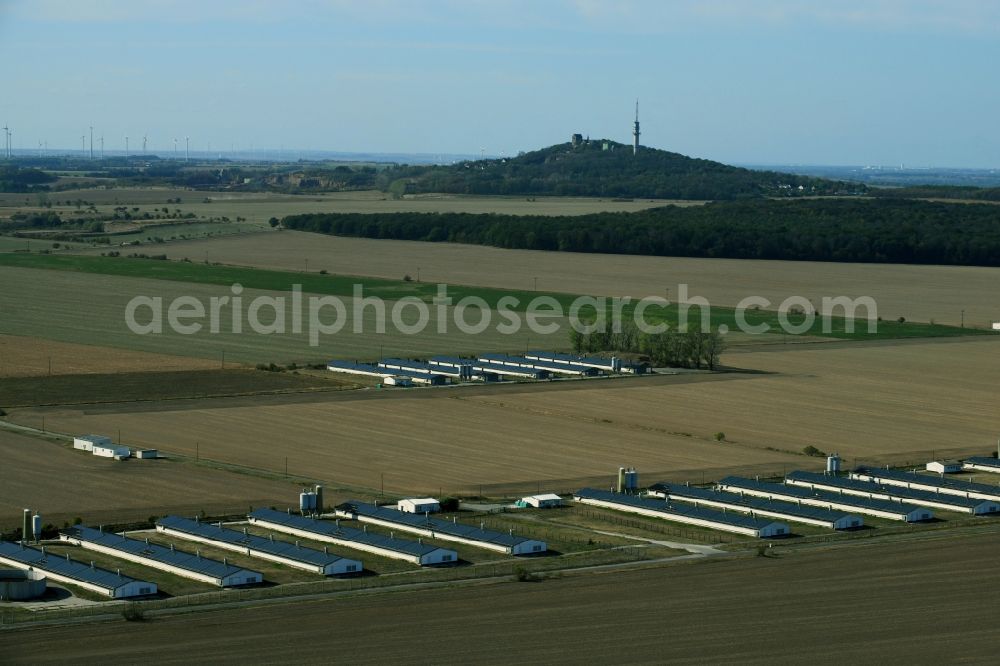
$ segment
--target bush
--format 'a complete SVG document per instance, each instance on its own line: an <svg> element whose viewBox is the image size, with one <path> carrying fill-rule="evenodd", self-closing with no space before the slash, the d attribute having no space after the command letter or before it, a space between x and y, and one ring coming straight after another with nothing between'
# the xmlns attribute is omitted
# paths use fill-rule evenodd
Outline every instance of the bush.
<svg viewBox="0 0 1000 666"><path fill-rule="evenodd" d="M325 269L322 269L318 272L322 275L327 275L328 273L329 272Z"/></svg>
<svg viewBox="0 0 1000 666"><path fill-rule="evenodd" d="M446 497L440 500L440 505L441 511L446 512L451 512L458 511L460 507L460 502L458 498L452 497Z"/></svg>
<svg viewBox="0 0 1000 666"><path fill-rule="evenodd" d="M84 522L83 521L81 517L75 517L73 521L73 526L80 525Z"/></svg>
<svg viewBox="0 0 1000 666"><path fill-rule="evenodd" d="M145 620L144 610L135 601L130 603L126 604L122 610L122 615L125 620L131 622L141 622Z"/></svg>
<svg viewBox="0 0 1000 666"><path fill-rule="evenodd" d="M718 442L722 442L726 440L726 436L725 433L720 431L721 432L716 432L714 435L714 439Z"/></svg>
<svg viewBox="0 0 1000 666"><path fill-rule="evenodd" d="M901 324L906 322L904 321L906 321L905 317L902 316L898 317L897 322Z"/></svg>
<svg viewBox="0 0 1000 666"><path fill-rule="evenodd" d="M515 579L519 582L538 582L542 579L536 574L527 570L522 567L518 567L515 571Z"/></svg>
<svg viewBox="0 0 1000 666"><path fill-rule="evenodd" d="M405 274L403 280L406 282L410 282L414 279L408 274Z"/></svg>
<svg viewBox="0 0 1000 666"><path fill-rule="evenodd" d="M812 445L810 445L803 448L802 452L806 455L814 457L825 457L827 454L821 450Z"/></svg>

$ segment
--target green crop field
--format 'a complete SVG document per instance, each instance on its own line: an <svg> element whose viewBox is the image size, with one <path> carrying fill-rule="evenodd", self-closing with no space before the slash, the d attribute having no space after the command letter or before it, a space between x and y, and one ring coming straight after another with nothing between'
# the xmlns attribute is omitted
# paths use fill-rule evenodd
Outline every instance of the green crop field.
<svg viewBox="0 0 1000 666"><path fill-rule="evenodd" d="M0 266L43 269L135 278L148 278L197 284L230 285L238 283L247 288L287 292L299 284L304 293L351 297L356 285L363 285L364 295L390 300L413 296L430 304L437 294L438 286L430 283L375 278L204 264L200 263L70 255L0 254ZM983 330L917 322L879 321L876 332L869 334L867 322L855 322L854 331L850 330L851 321L840 317L829 317L827 329L819 317L802 334L845 339L880 339L933 337L988 334ZM502 298L512 297L518 301L510 309L521 313L532 299L543 295L553 299L566 313L578 295L455 285L448 285L448 293L456 302L467 297L482 299L494 311ZM655 306L647 310L647 320L653 323L664 321L676 327L684 309L675 304L665 308ZM746 323L752 326L766 325L771 332L781 330L778 312L766 310L745 312ZM711 324L713 329L723 325L730 331L740 331L734 308L711 308ZM693 307L687 315L693 325L701 315L701 308ZM804 315L789 315L790 324L799 325L805 321ZM629 303L622 311L627 316L633 316L635 305ZM584 315L595 310L582 310Z"/></svg>
<svg viewBox="0 0 1000 666"><path fill-rule="evenodd" d="M564 333L543 335L524 330L508 335L492 327L477 336L456 331L448 309L447 329L439 333L434 322L418 335L403 335L387 321L384 334L377 331L375 309L366 307L359 320L363 333L354 334L353 299L343 298L347 316L343 330L334 335L317 335L317 346L310 345L308 318L308 294L304 296L302 331L294 332L289 322L285 333L257 334L249 327L249 304L258 296L289 297L290 293L247 288L241 294L244 304L239 333L231 325L230 308L221 310L219 333L212 333L207 321L200 332L190 335L173 332L168 324L166 311L175 297L193 297L208 307L210 299L234 295L228 283L214 284L63 271L0 267L0 280L5 286L0 292L0 334L45 338L51 340L192 357L217 359L245 363L316 363L332 358L373 359L382 354L416 357L438 354L470 354L485 351L514 351L531 346L566 349L567 337ZM126 306L136 295L163 299L163 333L138 334L129 329L125 320ZM169 266L164 261L122 261L121 266ZM325 323L333 322L337 316L329 309L320 316ZM405 312L403 320L412 324L413 312ZM270 321L267 309L259 316L262 322ZM150 316L139 312L136 320L147 321ZM393 302L386 302L387 313L391 313ZM121 260L109 259L109 265ZM189 263L176 266L190 268ZM565 320L555 319L562 326Z"/></svg>

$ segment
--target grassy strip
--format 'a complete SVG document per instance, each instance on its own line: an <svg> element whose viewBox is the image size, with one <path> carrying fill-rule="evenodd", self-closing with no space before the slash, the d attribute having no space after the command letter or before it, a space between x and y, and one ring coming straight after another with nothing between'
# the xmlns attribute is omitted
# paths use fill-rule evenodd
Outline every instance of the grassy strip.
<svg viewBox="0 0 1000 666"><path fill-rule="evenodd" d="M85 404L109 402L156 400L318 390L335 390L345 386L332 378L244 369L221 370L149 372L42 376L4 378L0 385L0 403L6 407L64 404Z"/></svg>
<svg viewBox="0 0 1000 666"><path fill-rule="evenodd" d="M359 284L365 296L394 301L409 296L431 304L439 292L437 284L354 276L272 270L233 266L115 257L26 254L0 254L0 266L54 270L229 286L238 283L247 288L289 292L295 284L305 293L351 298ZM919 338L990 334L986 330L916 322L879 321L875 333L868 333L867 321L830 316L827 330L818 316L810 327L800 334L845 339L867 339ZM448 285L448 295L453 303L468 297L481 299L494 311L505 297L505 309L516 312L524 312L529 302L542 296L552 299L566 312L579 295L553 292L509 290L461 285ZM752 326L766 325L771 332L781 332L781 324L777 311L753 310L744 312L746 323ZM673 304L665 308L654 306L646 310L646 320L651 323L664 322L676 327L683 314L682 309ZM740 331L734 308L711 307L711 325L713 329L723 325L731 331ZM686 319L694 324L701 316L699 307L691 307ZM789 322L795 326L805 321L805 315L788 315ZM634 302L623 307L625 317L631 317L635 309ZM584 316L595 311L586 306L581 312Z"/></svg>

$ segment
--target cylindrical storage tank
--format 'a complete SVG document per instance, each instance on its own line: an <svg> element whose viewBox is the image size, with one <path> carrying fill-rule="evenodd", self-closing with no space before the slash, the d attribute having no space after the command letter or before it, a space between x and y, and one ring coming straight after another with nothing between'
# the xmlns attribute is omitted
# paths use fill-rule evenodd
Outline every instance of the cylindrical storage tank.
<svg viewBox="0 0 1000 666"><path fill-rule="evenodd" d="M32 533L35 541L37 542L40 540L42 528L42 517L37 512L32 518Z"/></svg>
<svg viewBox="0 0 1000 666"><path fill-rule="evenodd" d="M309 512L310 508L311 510L309 497L310 493L304 492L300 492L300 512L304 514Z"/></svg>
<svg viewBox="0 0 1000 666"><path fill-rule="evenodd" d="M834 454L827 457L827 472L834 474L839 473L841 468L841 460L838 454Z"/></svg>
<svg viewBox="0 0 1000 666"><path fill-rule="evenodd" d="M31 521L31 509L23 509L23 516L22 531L21 540L25 542L29 541L31 532L30 533Z"/></svg>
<svg viewBox="0 0 1000 666"><path fill-rule="evenodd" d="M42 572L31 570L0 570L0 601L12 601L29 600L43 596L46 590L46 577Z"/></svg>
<svg viewBox="0 0 1000 666"><path fill-rule="evenodd" d="M624 491L626 487L625 478L625 473L626 471L624 467L619 467L618 473L617 490L619 493Z"/></svg>
<svg viewBox="0 0 1000 666"><path fill-rule="evenodd" d="M638 489L638 476L637 472L634 468L630 468L626 473L626 485L629 490L634 491Z"/></svg>
<svg viewBox="0 0 1000 666"><path fill-rule="evenodd" d="M315 495L315 507L318 513L322 513L324 508L323 493L323 489L322 485L316 485L314 493Z"/></svg>

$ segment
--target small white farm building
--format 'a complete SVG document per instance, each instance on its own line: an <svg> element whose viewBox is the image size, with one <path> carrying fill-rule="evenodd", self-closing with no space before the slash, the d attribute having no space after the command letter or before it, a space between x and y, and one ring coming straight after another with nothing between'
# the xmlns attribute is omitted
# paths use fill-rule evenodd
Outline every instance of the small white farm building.
<svg viewBox="0 0 1000 666"><path fill-rule="evenodd" d="M112 440L108 437L96 435L82 435L74 437L74 449L92 452L95 445L112 445Z"/></svg>
<svg viewBox="0 0 1000 666"><path fill-rule="evenodd" d="M402 512L418 514L440 512L440 505L439 501L433 498L411 498L401 500L397 502L397 510Z"/></svg>
<svg viewBox="0 0 1000 666"><path fill-rule="evenodd" d="M925 469L928 471L940 474L950 474L960 472L962 469L962 465L961 461L931 461L926 464Z"/></svg>
<svg viewBox="0 0 1000 666"><path fill-rule="evenodd" d="M559 495L552 493L545 493L536 495L523 497L520 502L525 506L529 506L537 508L550 508L562 506L562 499Z"/></svg>
<svg viewBox="0 0 1000 666"><path fill-rule="evenodd" d="M95 444L92 449L93 455L118 459L124 459L130 457L131 453L127 446L109 443L107 444Z"/></svg>

